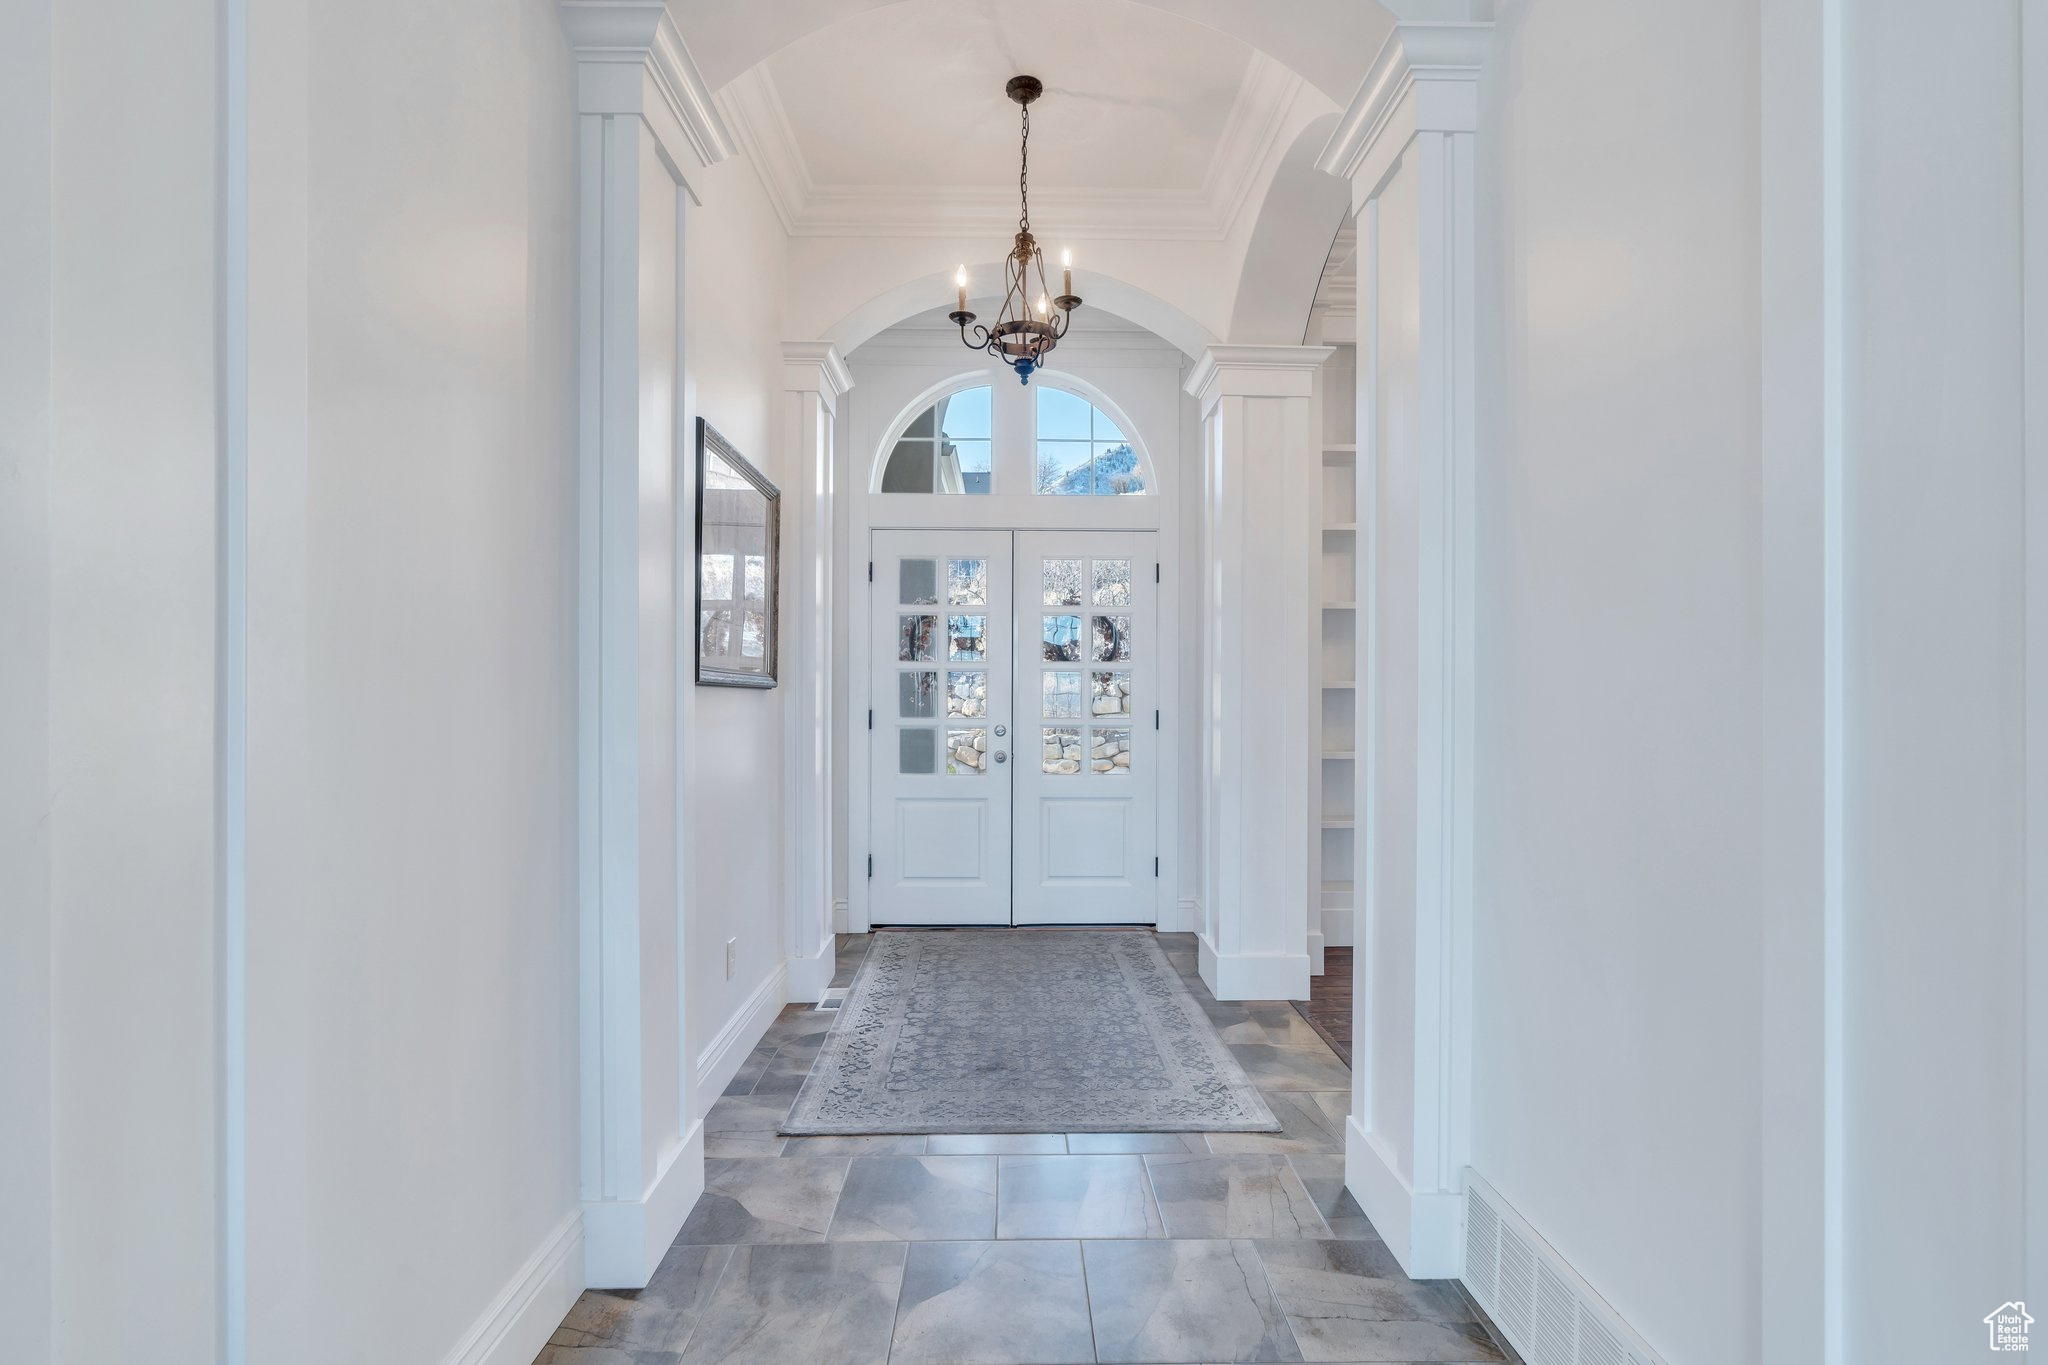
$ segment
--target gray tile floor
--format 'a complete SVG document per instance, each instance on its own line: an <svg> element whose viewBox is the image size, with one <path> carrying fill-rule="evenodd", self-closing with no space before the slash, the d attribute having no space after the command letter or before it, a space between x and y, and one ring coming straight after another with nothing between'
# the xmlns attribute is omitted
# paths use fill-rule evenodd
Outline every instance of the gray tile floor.
<svg viewBox="0 0 2048 1365"><path fill-rule="evenodd" d="M1410 1281L1343 1186L1343 1128L1350 1073L1285 1002L1215 1003L1197 976L1192 936L1160 935L1168 954L1283 1125L1277 1134L1072 1134L785 1138L776 1133L836 1013L792 1005L774 1023L706 1119L706 1189L646 1290L585 1293L535 1365L678 1365L682 1362L837 1362L846 1365L1054 1365L1058 1362L1491 1362L1516 1359L1454 1281ZM848 985L869 943L868 936L842 936L836 985Z"/></svg>

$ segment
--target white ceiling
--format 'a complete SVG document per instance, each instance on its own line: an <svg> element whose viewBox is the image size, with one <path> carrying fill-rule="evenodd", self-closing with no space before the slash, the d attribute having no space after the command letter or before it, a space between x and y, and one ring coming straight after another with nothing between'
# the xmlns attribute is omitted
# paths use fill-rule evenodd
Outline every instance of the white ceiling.
<svg viewBox="0 0 2048 1365"><path fill-rule="evenodd" d="M1019 109L1002 92L1013 73L1038 74L1046 83L1046 96L1032 108L1035 187L1200 190L1254 55L1247 46L1216 31L1121 0L1040 0L1029 6L984 6L949 0L909 0L808 35L772 56L765 64L815 184L1015 189Z"/></svg>
<svg viewBox="0 0 2048 1365"><path fill-rule="evenodd" d="M1286 150L1279 138L1305 104L1335 107L1295 73L1234 35L1138 0L1041 0L1027 8L970 0L900 0L851 13L797 38L732 79L719 95L720 107L761 172L785 224L793 233L927 235L988 231L1016 221L1019 110L1002 92L1012 74L1036 74L1047 88L1032 110L1032 201L1035 221L1056 234L1221 238L1265 169Z"/></svg>

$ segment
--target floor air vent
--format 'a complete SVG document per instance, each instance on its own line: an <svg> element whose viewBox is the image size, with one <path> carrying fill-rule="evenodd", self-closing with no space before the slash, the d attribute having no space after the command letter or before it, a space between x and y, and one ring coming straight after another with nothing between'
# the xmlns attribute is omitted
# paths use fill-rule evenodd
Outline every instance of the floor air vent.
<svg viewBox="0 0 2048 1365"><path fill-rule="evenodd" d="M1484 1181L1468 1175L1465 1285L1529 1365L1664 1365L1663 1360L1636 1335L1568 1264Z"/></svg>
<svg viewBox="0 0 2048 1365"><path fill-rule="evenodd" d="M849 988L828 988L822 995L814 1008L819 1009L838 1009L842 1007L847 996Z"/></svg>

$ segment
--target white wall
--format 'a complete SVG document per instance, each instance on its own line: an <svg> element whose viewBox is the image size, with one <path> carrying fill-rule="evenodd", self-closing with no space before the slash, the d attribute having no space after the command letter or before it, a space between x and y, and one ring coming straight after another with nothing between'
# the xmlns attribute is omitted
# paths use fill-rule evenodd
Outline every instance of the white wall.
<svg viewBox="0 0 2048 1365"><path fill-rule="evenodd" d="M1880 1365L1969 1358L1985 1346L1982 1316L2023 1291L2023 901L2024 737L2020 183L2020 4L1944 7L1935 23L1926 4L1884 0L1845 9L1846 128L1845 624L1846 860L1846 1359ZM1950 73L1940 101L1900 97L1930 69Z"/></svg>
<svg viewBox="0 0 2048 1365"><path fill-rule="evenodd" d="M425 8L378 0L364 7L305 6L304 503L263 499L272 451L255 448L252 790L303 803L297 856L281 858L252 809L250 1359L363 1361L410 1341L422 1360L446 1354L577 1205L574 887L573 133L566 48L552 3L457 0ZM288 675L291 650L303 651L303 695L264 690L265 669ZM303 737L303 756L269 747L263 717ZM300 615L260 610L299 573ZM261 23L251 38L259 59L289 59Z"/></svg>
<svg viewBox="0 0 2048 1365"><path fill-rule="evenodd" d="M6 497L48 496L27 518L47 515L47 658L31 639L26 663L46 662L47 787L38 800L9 805L35 822L8 830L7 848L30 852L28 950L47 926L49 1182L48 1303L59 1362L146 1358L193 1364L215 1358L214 672L215 464L215 3L177 0L163 5L50 6L47 47L23 55L47 71L48 200L30 184L23 210L48 210L48 482L35 477L33 398L18 411L29 425L27 481ZM48 922L36 923L35 845L47 849Z"/></svg>
<svg viewBox="0 0 2048 1365"><path fill-rule="evenodd" d="M1482 317L1474 1165L1673 1365L1717 1365L1756 1358L1760 938L1758 850L1758 33L1754 6L1646 6L1622 0L1527 0L1502 6L1481 128Z"/></svg>
<svg viewBox="0 0 2048 1365"><path fill-rule="evenodd" d="M785 689L694 688L692 663L682 680L695 715L686 739L687 837L693 869L688 888L688 1015L691 1044L702 1058L757 991L773 990L779 1006L784 943L782 790ZM778 486L794 487L777 418L782 406L782 340L777 305L782 296L784 236L755 171L740 155L701 174L703 206L686 217L686 417L702 415ZM738 961L731 980L724 975L724 944L737 937ZM796 521L791 499L784 507L785 566ZM755 1038L725 1038L743 1057ZM787 611L791 585L783 583L782 601ZM695 460L693 426L687 456Z"/></svg>
<svg viewBox="0 0 2048 1365"><path fill-rule="evenodd" d="M52 919L49 832L49 621L51 418L51 5L17 5L14 38L0 50L0 182L12 187L0 201L0 638L8 642L0 674L0 887L6 888L6 911L0 915L0 1111L0 1206L13 1211L0 1225L0 1320L19 1336L13 1347L28 1361L47 1361L51 1352L52 1109L51 1104Z"/></svg>

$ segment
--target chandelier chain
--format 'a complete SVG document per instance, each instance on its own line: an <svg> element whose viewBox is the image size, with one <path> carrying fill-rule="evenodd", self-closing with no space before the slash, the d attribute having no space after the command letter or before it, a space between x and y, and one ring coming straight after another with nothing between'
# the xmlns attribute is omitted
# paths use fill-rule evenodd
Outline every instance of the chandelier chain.
<svg viewBox="0 0 2048 1365"><path fill-rule="evenodd" d="M1030 130L1030 116L1028 102L1021 107L1022 123L1022 134L1020 145L1020 231L1029 233L1030 228L1028 205L1028 142Z"/></svg>

